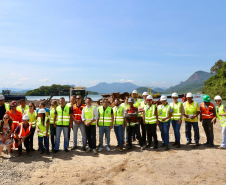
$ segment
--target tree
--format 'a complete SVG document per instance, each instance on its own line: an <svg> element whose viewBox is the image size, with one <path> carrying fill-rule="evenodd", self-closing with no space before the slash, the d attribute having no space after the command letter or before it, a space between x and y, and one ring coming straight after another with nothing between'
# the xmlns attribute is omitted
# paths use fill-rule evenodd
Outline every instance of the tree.
<svg viewBox="0 0 226 185"><path fill-rule="evenodd" d="M212 66L212 68L210 70L211 75L213 73L217 73L217 72L223 65L224 61L220 59L219 61L218 59L217 63L216 61L214 66Z"/></svg>

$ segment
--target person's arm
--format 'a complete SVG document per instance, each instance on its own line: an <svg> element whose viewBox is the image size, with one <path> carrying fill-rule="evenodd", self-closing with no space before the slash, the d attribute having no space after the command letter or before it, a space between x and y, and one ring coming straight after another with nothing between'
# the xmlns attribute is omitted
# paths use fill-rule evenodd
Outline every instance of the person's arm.
<svg viewBox="0 0 226 185"><path fill-rule="evenodd" d="M181 113L180 118L177 122L179 124L181 124L183 118L184 112L184 108L182 103L180 109L181 109Z"/></svg>
<svg viewBox="0 0 226 185"><path fill-rule="evenodd" d="M3 142L4 140L4 136L3 138L2 133L0 133L0 137ZM1 120L0 122L0 128L1 126ZM4 124L4 123L3 122L3 124Z"/></svg>
<svg viewBox="0 0 226 185"><path fill-rule="evenodd" d="M53 126L56 127L56 122L55 124L57 117L57 111L55 109L54 117Z"/></svg>
<svg viewBox="0 0 226 185"><path fill-rule="evenodd" d="M82 121L85 122L85 119L84 108L83 108L81 116Z"/></svg>
<svg viewBox="0 0 226 185"><path fill-rule="evenodd" d="M126 112L128 111L126 110L125 110L124 115L125 118L130 118L132 116Z"/></svg>
<svg viewBox="0 0 226 185"><path fill-rule="evenodd" d="M99 119L100 115L99 114L99 110L98 113L97 125L99 128Z"/></svg>
<svg viewBox="0 0 226 185"><path fill-rule="evenodd" d="M49 133L48 135L49 127L49 118L47 122L46 133L46 137L49 138Z"/></svg>
<svg viewBox="0 0 226 185"><path fill-rule="evenodd" d="M125 128L125 122L124 111L125 113L124 107L122 111L123 115L123 123L122 127Z"/></svg>
<svg viewBox="0 0 226 185"><path fill-rule="evenodd" d="M9 134L5 137L5 141L7 141L9 137L10 137L14 130L14 124L11 125L11 130ZM1 122L0 125L1 127Z"/></svg>
<svg viewBox="0 0 226 185"><path fill-rule="evenodd" d="M158 115L158 111L156 106L156 108L155 113L157 121L156 122L157 125L159 125Z"/></svg>
<svg viewBox="0 0 226 185"><path fill-rule="evenodd" d="M113 127L114 117L113 110L112 108L111 117L111 124L110 129L114 128Z"/></svg>
<svg viewBox="0 0 226 185"><path fill-rule="evenodd" d="M131 116L138 116L138 108L135 108L135 112L134 113L130 113Z"/></svg>
<svg viewBox="0 0 226 185"><path fill-rule="evenodd" d="M144 109L143 110L143 116L142 114L143 121L144 126L145 124L145 115L146 113Z"/></svg>

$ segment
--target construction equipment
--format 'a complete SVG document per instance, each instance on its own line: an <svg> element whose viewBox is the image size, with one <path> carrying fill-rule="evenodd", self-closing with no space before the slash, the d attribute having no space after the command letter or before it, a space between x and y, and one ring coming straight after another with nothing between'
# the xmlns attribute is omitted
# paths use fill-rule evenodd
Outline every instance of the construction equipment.
<svg viewBox="0 0 226 185"><path fill-rule="evenodd" d="M2 90L2 95L4 95L5 101L16 100L25 99L26 101L26 96L24 95L10 95L11 91L12 90Z"/></svg>

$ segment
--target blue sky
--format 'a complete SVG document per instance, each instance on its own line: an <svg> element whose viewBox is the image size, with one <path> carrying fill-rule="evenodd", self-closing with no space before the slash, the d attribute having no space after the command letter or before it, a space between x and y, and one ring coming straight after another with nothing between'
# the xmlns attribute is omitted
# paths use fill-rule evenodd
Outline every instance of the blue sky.
<svg viewBox="0 0 226 185"><path fill-rule="evenodd" d="M144 1L130 0L119 1L91 0L82 1L70 0L37 0L20 0L10 1L0 0L0 62L1 66L0 81L0 87L33 88L43 85L60 84L72 84L90 87L101 82L132 82L137 85L167 87L178 84L180 81L184 81L196 71L201 70L209 72L210 69L218 59L226 60L226 16L225 12L226 0L215 1L207 0L192 1L170 0L154 1L148 0Z"/></svg>

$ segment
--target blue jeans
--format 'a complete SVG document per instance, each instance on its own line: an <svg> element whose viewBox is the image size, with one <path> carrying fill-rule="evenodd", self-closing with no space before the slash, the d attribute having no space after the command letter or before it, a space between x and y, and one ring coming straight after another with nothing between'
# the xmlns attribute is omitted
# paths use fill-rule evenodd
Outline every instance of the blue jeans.
<svg viewBox="0 0 226 185"><path fill-rule="evenodd" d="M73 146L77 146L77 135L78 129L79 127L82 135L83 147L86 147L86 136L85 127L84 123L76 124L74 121L73 124Z"/></svg>
<svg viewBox="0 0 226 185"><path fill-rule="evenodd" d="M191 122L185 121L185 131L186 137L188 142L191 142L192 141L191 136L191 126L193 126L194 134L194 139L196 143L199 142L200 137L199 135L199 131L198 122Z"/></svg>
<svg viewBox="0 0 226 185"><path fill-rule="evenodd" d="M114 129L117 140L119 147L123 147L123 130L124 130L122 126L123 125L118 125L120 126L114 126Z"/></svg>
<svg viewBox="0 0 226 185"><path fill-rule="evenodd" d="M100 126L99 129L99 135L100 147L103 148L103 137L105 133L106 141L106 147L109 147L110 141L110 126Z"/></svg>
<svg viewBox="0 0 226 185"><path fill-rule="evenodd" d="M54 124L50 124L51 140L52 150L54 150L55 146L56 130L56 128L52 125Z"/></svg>
<svg viewBox="0 0 226 185"><path fill-rule="evenodd" d="M55 150L59 150L60 142L60 138L62 130L63 130L64 138L64 149L67 149L68 147L68 143L69 139L68 138L69 126L67 127L61 127L57 126L56 129L56 139L55 146Z"/></svg>
<svg viewBox="0 0 226 185"><path fill-rule="evenodd" d="M44 149L43 144L43 138L44 140L46 151L49 151L49 138L47 136L41 137L38 136L38 142L40 150L43 150Z"/></svg>
<svg viewBox="0 0 226 185"><path fill-rule="evenodd" d="M175 120L170 120L172 121L172 125L174 132L175 140L176 142L180 142L180 131L182 121L179 125L177 122L179 121Z"/></svg>
<svg viewBox="0 0 226 185"><path fill-rule="evenodd" d="M224 126L221 127L222 131L222 142L221 147L226 148L226 127Z"/></svg>
<svg viewBox="0 0 226 185"><path fill-rule="evenodd" d="M170 124L170 120L166 122L163 122L159 121L159 127L161 132L162 142L162 143L166 143L164 144L169 145L169 132Z"/></svg>

